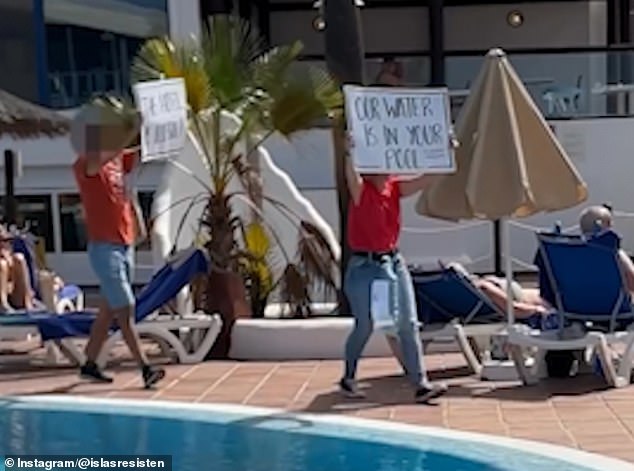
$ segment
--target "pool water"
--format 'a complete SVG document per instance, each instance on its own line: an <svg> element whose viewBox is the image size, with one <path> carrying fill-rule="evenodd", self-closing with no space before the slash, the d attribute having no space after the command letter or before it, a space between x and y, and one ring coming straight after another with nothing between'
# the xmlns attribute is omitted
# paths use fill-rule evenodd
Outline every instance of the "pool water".
<svg viewBox="0 0 634 471"><path fill-rule="evenodd" d="M497 439L493 437L477 442L448 436L449 432L434 434L428 431L414 433L412 428L388 425L341 418L331 421L310 416L293 415L225 406L195 406L176 403L150 405L146 402L126 403L115 401L68 398L33 399L0 399L0 454L79 455L171 455L173 471L331 471L589 471L593 470L618 471L634 468L616 461L596 467L585 467L592 459L579 460L583 465L546 457L530 449L524 451L494 444Z"/></svg>

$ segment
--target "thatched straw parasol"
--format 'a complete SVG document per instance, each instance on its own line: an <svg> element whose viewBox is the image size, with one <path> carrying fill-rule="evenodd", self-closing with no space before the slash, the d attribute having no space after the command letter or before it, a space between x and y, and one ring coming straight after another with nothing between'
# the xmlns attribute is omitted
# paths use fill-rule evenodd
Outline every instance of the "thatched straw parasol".
<svg viewBox="0 0 634 471"><path fill-rule="evenodd" d="M29 102L9 93L7 91L0 89L0 137L8 136L17 139L25 139L43 136L54 137L64 135L69 132L70 122L66 117L54 111Z"/></svg>
<svg viewBox="0 0 634 471"><path fill-rule="evenodd" d="M70 129L70 120L54 111L26 101L0 88L0 138L9 136L14 139L26 139L46 136L51 138L67 134ZM5 188L4 214L5 222L14 223L16 219L17 208L14 193L15 164L15 152L7 148L4 153L4 166Z"/></svg>

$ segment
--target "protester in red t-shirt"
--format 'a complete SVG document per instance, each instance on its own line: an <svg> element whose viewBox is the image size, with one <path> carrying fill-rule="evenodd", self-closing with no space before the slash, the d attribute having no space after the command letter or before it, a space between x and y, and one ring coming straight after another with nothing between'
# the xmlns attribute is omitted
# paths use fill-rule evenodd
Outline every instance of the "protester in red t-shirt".
<svg viewBox="0 0 634 471"><path fill-rule="evenodd" d="M103 374L95 362L107 338L112 323L115 319L135 360L139 363L146 388L155 384L166 375L163 369L150 366L144 353L141 349L138 334L134 328L135 298L132 288L132 277L134 262L134 243L136 236L134 207L129 193L125 187L124 176L132 171L138 160L138 149L104 149L101 145L97 148L88 144L85 152L77 157L73 167L83 206L88 239L88 254L91 265L99 281L103 298L98 315L92 326L90 337L85 349L86 361L80 371L81 377L101 382L112 382L112 378ZM134 130L128 142L132 141L138 130ZM100 134L87 129L86 133Z"/></svg>
<svg viewBox="0 0 634 471"><path fill-rule="evenodd" d="M404 259L397 250L401 226L400 199L413 195L425 189L434 177L424 175L409 179L400 179L392 176L371 174L358 175L351 158L347 157L346 178L351 198L348 216L348 243L353 253L345 273L344 287L355 321L355 326L348 338L345 349L345 373L340 382L340 390L349 397L364 397L354 381L358 362L374 328L371 313L371 288L374 280L387 280L390 284L390 307L395 314L396 339L390 338L391 345L415 390L416 402L425 403L444 394L447 389L445 385L430 383L424 370L415 296L411 277Z"/></svg>

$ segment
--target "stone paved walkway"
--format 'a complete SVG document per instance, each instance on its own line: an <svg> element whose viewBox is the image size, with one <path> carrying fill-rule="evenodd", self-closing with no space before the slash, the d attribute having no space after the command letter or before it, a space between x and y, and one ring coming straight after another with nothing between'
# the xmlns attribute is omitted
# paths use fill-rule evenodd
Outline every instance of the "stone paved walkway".
<svg viewBox="0 0 634 471"><path fill-rule="evenodd" d="M441 427L534 440L577 448L634 462L634 388L607 390L599 379L591 376L545 382L536 387L524 387L515 382L500 383L482 382L467 374L462 357L456 354L433 354L426 359L433 378L447 380L451 392L435 406L413 405L410 391L392 359L370 359L362 361L360 374L362 383L367 388L368 399L361 401L341 398L336 392L335 384L341 372L341 362L209 362L194 366L172 365L167 367L168 375L161 388L154 391L141 390L137 372L124 364L112 368L117 373L115 384L105 386L79 383L73 369L42 369L28 368L23 365L0 369L0 394L74 394L98 397L171 400L169 401L235 403L317 413L333 413Z"/></svg>

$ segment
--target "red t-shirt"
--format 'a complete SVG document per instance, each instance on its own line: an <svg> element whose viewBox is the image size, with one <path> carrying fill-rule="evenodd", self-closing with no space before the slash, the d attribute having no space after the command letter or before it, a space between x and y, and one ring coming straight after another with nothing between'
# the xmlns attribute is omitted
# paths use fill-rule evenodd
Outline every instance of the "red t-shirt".
<svg viewBox="0 0 634 471"><path fill-rule="evenodd" d="M90 177L86 173L86 167L87 159L80 155L74 164L73 168L83 206L88 239L93 242L104 242L117 244L132 245L135 239L135 227L133 207L125 188L124 175L130 172L133 166L134 153L125 152L103 165L96 175Z"/></svg>
<svg viewBox="0 0 634 471"><path fill-rule="evenodd" d="M401 224L400 201L400 191L398 181L391 177L381 190L370 182L364 179L359 203L355 205L354 201L350 201L348 216L348 241L350 248L354 251L377 252L386 252L396 249L400 233Z"/></svg>

